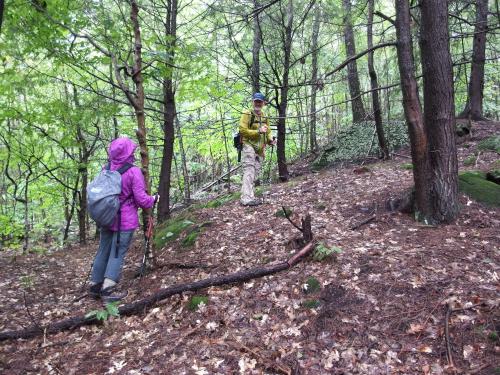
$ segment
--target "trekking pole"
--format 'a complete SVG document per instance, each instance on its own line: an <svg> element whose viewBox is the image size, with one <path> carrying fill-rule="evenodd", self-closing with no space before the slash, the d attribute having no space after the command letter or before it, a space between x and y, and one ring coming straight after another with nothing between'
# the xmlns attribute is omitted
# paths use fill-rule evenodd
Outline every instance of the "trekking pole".
<svg viewBox="0 0 500 375"><path fill-rule="evenodd" d="M144 275L146 270L147 256L150 250L151 246L151 240L153 235L154 223L154 212L156 205L156 197L152 208L151 213L149 217L148 222L144 236L145 236L145 248L139 273L141 279Z"/></svg>
<svg viewBox="0 0 500 375"><path fill-rule="evenodd" d="M273 136L273 144L271 146L271 151L268 168L268 174L267 178L269 182L270 186L271 184L271 169L272 159L274 147L274 142L276 138L276 137Z"/></svg>

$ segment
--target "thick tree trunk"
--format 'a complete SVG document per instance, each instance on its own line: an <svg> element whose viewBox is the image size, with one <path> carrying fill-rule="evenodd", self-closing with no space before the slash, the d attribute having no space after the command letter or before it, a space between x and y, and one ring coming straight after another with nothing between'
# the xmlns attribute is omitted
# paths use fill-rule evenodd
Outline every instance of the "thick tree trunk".
<svg viewBox="0 0 500 375"><path fill-rule="evenodd" d="M424 120L427 136L430 167L432 171L430 178L430 195L432 214L432 220L439 222L451 222L459 212L458 191L458 168L455 125L454 118L455 112L453 78L453 69L449 46L448 13L447 1L438 0L423 0L421 4L421 26L420 39L424 94Z"/></svg>
<svg viewBox="0 0 500 375"><path fill-rule="evenodd" d="M414 75L415 67L413 55L412 42L410 26L410 12L408 0L396 0L396 26L398 63L400 74L404 110L409 133L413 166L413 171L415 186L415 209L425 217L430 217L431 213L431 208L429 204L430 188L428 182L430 170L428 158L428 146L427 135L425 131L422 111L418 91L417 82Z"/></svg>
<svg viewBox="0 0 500 375"><path fill-rule="evenodd" d="M176 115L175 92L173 84L173 67L175 59L176 36L177 22L177 0L171 0L167 1L166 36L167 41L171 41L166 54L170 57L166 63L169 74L163 81L163 94L164 98L163 111L163 152L160 176L159 189L160 199L158 207L158 221L162 222L170 217L170 197L171 175L175 136L174 123Z"/></svg>
<svg viewBox="0 0 500 375"><path fill-rule="evenodd" d="M252 59L252 70L251 75L253 92L260 92L260 59L261 39L261 35L259 21L259 13L255 13L253 18L253 36ZM254 12L256 12L259 7L259 0L253 0L253 8Z"/></svg>
<svg viewBox="0 0 500 375"><path fill-rule="evenodd" d="M465 108L459 116L461 118L467 118L469 117L474 120L479 120L483 119L483 103L484 81L484 73L486 44L487 28L488 0L476 0L476 21L473 42L473 47L472 64L468 89L468 96Z"/></svg>
<svg viewBox="0 0 500 375"><path fill-rule="evenodd" d="M231 274L213 277L189 283L176 285L158 290L157 292L141 300L120 306L119 310L120 316L127 316L137 314L142 314L160 301L174 295L186 292L192 292L211 287L244 282L252 279L259 278L286 270L294 266L313 251L316 243L310 242L288 260L284 262L272 265L260 266ZM34 326L23 330L15 331L8 331L0 332L0 342L12 339L25 339L77 328L81 326L97 324L100 322L94 317L88 318L84 316L78 316L59 321L60 322L51 323L44 327Z"/></svg>
<svg viewBox="0 0 500 375"><path fill-rule="evenodd" d="M368 64L370 79L372 94L372 99L374 116L379 146L382 154L382 158L385 160L389 159L389 152L384 132L379 95L377 74L376 73L374 65L374 53L372 50L368 55ZM368 18L367 43L367 48L369 49L373 47L373 24L374 4L374 0L369 0L368 7Z"/></svg>
<svg viewBox="0 0 500 375"><path fill-rule="evenodd" d="M311 152L315 152L318 148L316 127L317 123L316 104L316 99L318 88L318 41L321 18L321 8L319 3L315 5L311 50L312 48L312 75L311 79L312 83L310 114L311 112L309 139Z"/></svg>
<svg viewBox="0 0 500 375"><path fill-rule="evenodd" d="M359 77L357 69L357 62L354 60L348 64L348 83L350 95L352 100L351 102L353 118L353 122L356 123L367 120L361 96L360 95L361 93ZM344 13L344 37L347 57L356 56L356 51L354 34L351 16L351 0L342 0Z"/></svg>

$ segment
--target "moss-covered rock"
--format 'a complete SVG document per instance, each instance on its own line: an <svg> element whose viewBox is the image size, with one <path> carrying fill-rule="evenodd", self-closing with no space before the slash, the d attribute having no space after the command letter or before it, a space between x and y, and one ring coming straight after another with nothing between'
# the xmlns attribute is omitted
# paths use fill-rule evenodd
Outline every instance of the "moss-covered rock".
<svg viewBox="0 0 500 375"><path fill-rule="evenodd" d="M498 185L493 182L486 180L486 173L479 171L467 171L459 174L459 186L461 191L475 200L491 206L500 206L500 185Z"/></svg>
<svg viewBox="0 0 500 375"><path fill-rule="evenodd" d="M478 143L478 148L479 150L488 151L493 151L499 154L500 154L500 135L496 135L485 139Z"/></svg>
<svg viewBox="0 0 500 375"><path fill-rule="evenodd" d="M358 125L346 127L340 130L335 137L330 143L313 162L311 167L313 171L317 171L343 160L358 160L367 156L380 155L380 149L375 134L375 129L374 122L367 122ZM403 122L393 122L384 124L384 130L390 151L397 149L408 144L407 125Z"/></svg>
<svg viewBox="0 0 500 375"><path fill-rule="evenodd" d="M195 222L190 218L186 216L178 216L167 221L157 226L154 234L153 241L155 248L160 249L164 247L167 243L176 240L184 232L195 225Z"/></svg>

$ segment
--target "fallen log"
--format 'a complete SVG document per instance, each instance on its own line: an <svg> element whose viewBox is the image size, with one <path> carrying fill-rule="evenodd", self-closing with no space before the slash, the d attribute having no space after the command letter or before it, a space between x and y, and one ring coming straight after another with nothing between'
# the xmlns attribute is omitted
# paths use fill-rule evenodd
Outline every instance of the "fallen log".
<svg viewBox="0 0 500 375"><path fill-rule="evenodd" d="M286 270L294 266L306 256L311 253L315 246L315 242L312 241L308 243L288 260L284 262L265 266L260 266L230 274L203 279L195 282L176 285L166 288L161 289L155 293L143 299L131 303L125 304L119 307L120 316L128 316L143 313L160 301L177 294L190 291L196 291L210 287L244 282L252 279L259 278ZM27 339L43 335L51 334L84 326L98 324L102 322L94 317L76 316L43 326L34 326L21 330L5 331L0 333L0 341L15 339Z"/></svg>

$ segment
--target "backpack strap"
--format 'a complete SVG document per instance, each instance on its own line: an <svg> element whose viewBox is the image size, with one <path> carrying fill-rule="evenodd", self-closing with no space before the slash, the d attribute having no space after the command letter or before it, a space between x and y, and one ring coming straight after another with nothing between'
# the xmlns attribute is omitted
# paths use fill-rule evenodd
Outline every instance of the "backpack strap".
<svg viewBox="0 0 500 375"><path fill-rule="evenodd" d="M122 175L131 168L133 167L133 165L129 163L127 163L123 164L118 170L117 168L117 172L118 172Z"/></svg>

